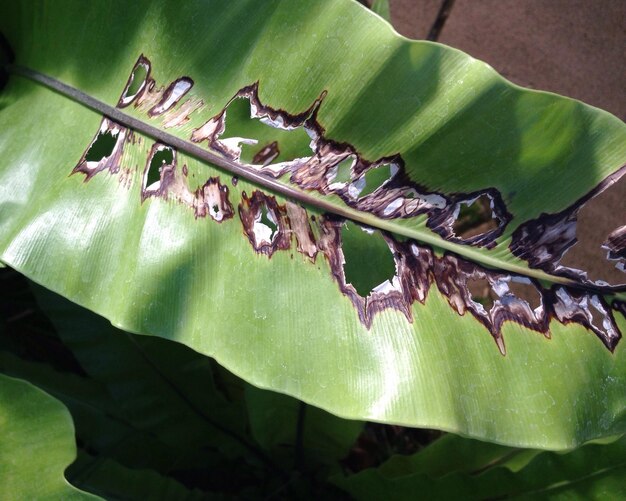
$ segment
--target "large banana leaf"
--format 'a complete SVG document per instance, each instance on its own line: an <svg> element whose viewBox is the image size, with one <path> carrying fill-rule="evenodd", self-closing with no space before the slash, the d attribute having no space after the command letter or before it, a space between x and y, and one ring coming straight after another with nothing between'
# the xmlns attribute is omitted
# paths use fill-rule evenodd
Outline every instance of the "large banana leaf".
<svg viewBox="0 0 626 501"><path fill-rule="evenodd" d="M1 6L0 27L16 54L13 74L0 95L0 255L3 262L107 318L125 330L177 340L209 356L253 384L290 394L341 416L439 428L507 444L559 449L626 430L626 356L621 336L625 323L621 271L594 276L561 264L561 257L576 241L576 216L583 205L612 186L626 171L626 126L609 114L566 98L517 88L468 55L433 43L408 41L394 33L384 21L351 1L239 1L200 2L14 3ZM491 207L487 228L470 237L455 224L476 199ZM618 228L603 241L613 264L623 267L623 231Z"/></svg>

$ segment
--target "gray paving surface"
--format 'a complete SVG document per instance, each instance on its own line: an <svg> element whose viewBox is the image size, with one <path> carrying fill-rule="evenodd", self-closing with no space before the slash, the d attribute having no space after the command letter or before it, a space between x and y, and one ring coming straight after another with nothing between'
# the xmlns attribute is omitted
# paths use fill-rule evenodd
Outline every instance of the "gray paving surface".
<svg viewBox="0 0 626 501"><path fill-rule="evenodd" d="M456 0L438 41L462 50L488 63L508 79L522 86L554 92L574 98L609 111L622 119L626 120L626 0ZM589 204L580 212L577 236L581 244L574 247L567 257L567 265L590 269L590 276L606 271L604 260L605 252L598 246L613 228L626 224L626 179L622 179L593 204ZM392 23L398 32L410 38L424 39L436 18L442 0L390 0Z"/></svg>

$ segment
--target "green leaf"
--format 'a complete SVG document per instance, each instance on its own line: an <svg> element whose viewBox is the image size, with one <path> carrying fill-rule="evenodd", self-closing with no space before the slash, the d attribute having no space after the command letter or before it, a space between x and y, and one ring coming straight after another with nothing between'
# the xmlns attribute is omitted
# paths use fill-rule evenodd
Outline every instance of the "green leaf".
<svg viewBox="0 0 626 501"><path fill-rule="evenodd" d="M72 482L78 486L87 490L98 493L107 499L172 499L203 500L207 498L206 494L198 490L188 489L181 484L152 470L140 470L128 468L106 457L102 458L91 458L79 453L78 461L71 466L68 473L72 476ZM210 499L221 499L217 494L213 494Z"/></svg>
<svg viewBox="0 0 626 501"><path fill-rule="evenodd" d="M0 496L5 500L36 499L98 499L71 486L64 477L63 470L75 458L76 450L72 421L68 411L60 402L26 382L0 374Z"/></svg>
<svg viewBox="0 0 626 501"><path fill-rule="evenodd" d="M51 361L47 363L35 362L39 349L33 341L33 319L38 315L33 296L22 291L19 280L7 281L8 271L0 276L14 291L2 298L18 321L10 323L11 331L0 337L0 371L28 379L63 401L70 410L76 423L79 458L67 471L68 479L74 484L91 492L110 497L128 495L151 498L157 485L161 490L180 490L182 481L194 493L266 496L277 490L293 493L294 489L327 489L325 482L329 473L338 471L338 460L347 455L363 423L344 421L311 406L300 425L298 418L298 402L292 398L251 387L213 364L211 360L180 344L156 338L132 335L113 328L107 321L59 296L32 284L37 298L58 332L46 332ZM57 363L66 359L65 367L54 368L49 363ZM60 347L52 342L57 335L64 342ZM66 363L74 355L80 366ZM20 309L9 306L19 298ZM296 466L301 473L288 474ZM68 372L69 367L80 373Z"/></svg>
<svg viewBox="0 0 626 501"><path fill-rule="evenodd" d="M615 117L575 101L515 87L484 64L458 51L435 44L407 41L354 1L299 2L143 2L88 5L68 0L43 17L35 4L3 4L0 26L16 53L16 63L60 80L116 109L106 109L136 119L137 133L31 80L13 75L0 96L0 207L0 259L37 282L102 315L124 330L173 339L209 356L254 385L286 393L345 417L438 428L506 444L558 449L626 431L626 353L619 338L626 322L619 310L625 295L596 294L599 279L618 286L622 277L585 276L559 266L558 256L572 242L555 239L548 258L536 228L557 221L544 235L569 235L578 206L626 173L626 126ZM454 215L480 198L496 212L496 228L468 238L454 234ZM305 208L224 171L224 165L305 203ZM169 101L161 92L170 85L186 95L165 114L157 114ZM145 74L148 60L155 87L133 85L128 78ZM471 291L471 282L483 280L492 299ZM335 212L376 230L345 224L327 213ZM176 154L154 143L149 132L176 146ZM259 140L255 147L244 141L240 154L233 136ZM222 112L233 96L241 97L227 108L224 131L219 136ZM249 99L266 121L250 120ZM280 164L306 155L314 160ZM114 153L101 158L115 138ZM534 310L531 297L538 298L542 306ZM383 185L385 169L393 178ZM512 282L527 290L514 292Z"/></svg>
<svg viewBox="0 0 626 501"><path fill-rule="evenodd" d="M626 469L626 436L605 445L591 444L567 453L509 450L499 446L447 435L408 459L413 465L410 471L384 464L379 469L369 469L348 477L334 476L335 483L356 499L417 499L426 498L422 493L427 493L428 499L489 499L509 497L536 499L620 499L626 492L623 480ZM461 452L466 451L470 460L461 469L450 449L451 445L459 447ZM430 458L436 458L437 467L430 464ZM394 457L387 462L397 462L402 458ZM477 453L478 457L471 458L472 449Z"/></svg>
<svg viewBox="0 0 626 501"><path fill-rule="evenodd" d="M516 456L523 452L538 453L538 451L517 449L491 443L468 439L452 434L446 434L419 452L412 455L397 455L392 457L378 468L378 471L386 477L393 478L419 473L436 478L455 472L472 473L485 469L495 464L499 464Z"/></svg>
<svg viewBox="0 0 626 501"><path fill-rule="evenodd" d="M247 386L245 394L251 431L257 442L274 458L281 458L283 462L292 461L287 467L293 467L294 458L305 466L318 468L323 465L337 471L340 460L347 456L363 427L363 422L343 420L314 407L305 404L287 396L272 392L260 390L252 386Z"/></svg>
<svg viewBox="0 0 626 501"><path fill-rule="evenodd" d="M376 13L384 19L389 22L391 21L391 16L390 11L389 0L373 0L370 9Z"/></svg>

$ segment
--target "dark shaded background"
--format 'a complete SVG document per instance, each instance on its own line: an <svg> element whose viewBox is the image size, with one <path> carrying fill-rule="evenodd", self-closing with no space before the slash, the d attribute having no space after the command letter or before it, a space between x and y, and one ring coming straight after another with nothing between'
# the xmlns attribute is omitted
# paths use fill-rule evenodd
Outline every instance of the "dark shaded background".
<svg viewBox="0 0 626 501"><path fill-rule="evenodd" d="M611 112L623 120L626 119L626 0L455 0L438 41L457 48L488 63L508 79L522 86L551 91L578 99ZM426 37L438 13L442 0L390 0L393 26L402 34L410 38L422 39Z"/></svg>

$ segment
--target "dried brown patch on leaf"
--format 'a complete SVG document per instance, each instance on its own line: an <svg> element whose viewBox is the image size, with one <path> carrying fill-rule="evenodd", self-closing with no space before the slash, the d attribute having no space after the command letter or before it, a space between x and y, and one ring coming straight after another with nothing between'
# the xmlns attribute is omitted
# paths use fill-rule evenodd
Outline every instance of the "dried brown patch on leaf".
<svg viewBox="0 0 626 501"><path fill-rule="evenodd" d="M609 350L613 351L621 337L613 312L604 299L596 294L560 286L550 289L543 288L538 282L527 277L493 271L449 253L438 258L429 247L410 241L398 242L391 235L383 234L394 259L395 273L393 277L373 289L367 294L360 294L346 277L345 268L346 261L341 236L342 220L327 216L320 219L320 237L317 242L318 249L328 261L332 275L340 290L353 304L360 320L369 329L376 314L387 309L392 309L402 312L409 322L413 322L412 304L417 301L424 303L432 283L446 299L453 311L460 315L471 314L487 329L502 354L506 353L502 330L505 322L514 322L550 338L550 322L554 319L562 323L578 323L594 333ZM613 310L619 310L620 301L614 301Z"/></svg>
<svg viewBox="0 0 626 501"><path fill-rule="evenodd" d="M204 106L204 100L191 97L179 106L171 109L163 114L162 119L163 127L166 128L179 127L190 121L191 114L203 108Z"/></svg>
<svg viewBox="0 0 626 501"><path fill-rule="evenodd" d="M232 218L234 214L234 209L229 200L229 190L226 185L222 185L217 177L210 177L203 186L197 189L195 193L194 207L196 217L204 217L208 214L215 221L220 222Z"/></svg>
<svg viewBox="0 0 626 501"><path fill-rule="evenodd" d="M189 76L181 76L166 86L158 86L151 76L151 62L142 54L137 61L118 102L118 107L122 108L133 104L135 108L145 111L150 118L161 117L164 128L178 127L188 122L191 114L203 108L204 102L200 99L192 97L180 103L193 86L194 82Z"/></svg>
<svg viewBox="0 0 626 501"><path fill-rule="evenodd" d="M156 196L167 197L167 193L170 188L174 191L177 184L180 184L179 176L176 176L176 158L177 154L176 150L167 145L159 143L154 143L151 147L143 173L142 180L142 200L152 196Z"/></svg>
<svg viewBox="0 0 626 501"><path fill-rule="evenodd" d="M497 273L453 255L447 254L435 261L434 274L436 283L440 291L447 299L451 307L462 316L468 312L481 322L490 332L502 354L506 353L502 334L502 327L505 321L512 321L536 331L548 334L549 317L545 304L544 294L539 284L525 277L513 275ZM533 308L525 298L518 295L512 286L513 283L524 284L529 290L540 297L539 304ZM485 285L483 291L471 288L471 282L480 282Z"/></svg>
<svg viewBox="0 0 626 501"><path fill-rule="evenodd" d="M181 77L170 84L163 93L159 102L148 111L149 117L154 117L162 114L170 110L177 105L180 100L187 94L193 85L193 80L188 77Z"/></svg>
<svg viewBox="0 0 626 501"><path fill-rule="evenodd" d="M266 195L256 189L249 198L246 193L242 191L242 200L239 206L239 214L245 233L256 252L271 257L277 250L286 250L290 248L291 242L288 219L285 206L280 206L276 201L275 197Z"/></svg>
<svg viewBox="0 0 626 501"><path fill-rule="evenodd" d="M402 157L398 154L370 161L362 157L352 145L331 140L325 136L325 131L317 119L317 113L324 99L324 93L305 111L296 115L264 105L258 96L259 82L239 90L222 110L192 133L191 140L195 142L207 142L210 148L239 163L256 169L266 175L276 178L288 174L291 182L303 189L337 195L350 207L386 219L414 217L426 213L429 218L429 226L444 238L460 243L479 246L493 247L511 218L499 192L493 188L470 194L457 194L450 197L430 191L409 180ZM257 144L257 138L245 137L225 137L227 114L230 105L238 99L248 100L250 107L250 120L258 119L267 126L284 130L304 129L310 138L311 155L273 164L280 152L278 141L271 142L259 150L249 164L242 160L242 146ZM482 197L488 198L495 226L469 238L456 234L453 230L453 225L461 207Z"/></svg>
<svg viewBox="0 0 626 501"><path fill-rule="evenodd" d="M512 217L505 205L500 194L497 190L491 188L468 194L459 194L452 196L448 205L442 209L435 209L432 216L428 218L427 226L446 239L454 242L491 248L495 247L495 241L502 233ZM481 227L481 231L476 232L471 230Z"/></svg>
<svg viewBox="0 0 626 501"><path fill-rule="evenodd" d="M425 297L426 291L418 292L422 284L413 274L407 274L408 268L398 268L396 263L396 274L390 279L373 288L366 297L358 293L356 286L347 281L345 267L346 259L344 253L341 237L341 229L344 223L341 219L329 217L323 217L320 221L320 237L318 241L318 247L328 261L332 274L342 293L348 297L357 311L360 320L366 327L370 328L376 314L387 309L394 309L403 313L408 320L412 322L411 304L413 300ZM392 246L397 243L385 238L390 252L394 253ZM410 285L419 287L414 290L403 288ZM429 251L421 257L427 260L430 255ZM409 262L405 259L401 262L405 265Z"/></svg>
<svg viewBox="0 0 626 501"><path fill-rule="evenodd" d="M620 333L610 308L602 297L598 295L563 287L556 287L554 291L554 300L553 307L556 318L563 323L576 322L586 327L597 335L609 350L613 351L621 337Z"/></svg>
<svg viewBox="0 0 626 501"><path fill-rule="evenodd" d="M168 200L174 200L191 208L196 218L209 216L215 221L220 222L232 218L235 210L229 200L229 190L227 186L221 184L217 177L210 177L204 184L193 191L189 188L187 179L188 173L187 165L183 165L182 169L178 169L176 150L166 145L155 143L151 148L143 175L142 200L152 197L158 197ZM151 171L155 177L158 174L158 179L150 178Z"/></svg>
<svg viewBox="0 0 626 501"><path fill-rule="evenodd" d="M188 171L187 165L183 165L181 170L177 166L177 151L166 144L154 143L149 150L142 177L141 197L142 201L153 196L182 203L192 209L196 218L208 216L218 222L232 218L235 210L229 200L229 191L227 186L221 184L217 177L210 177L203 185L192 191L189 187L187 179ZM133 68L118 102L118 107L122 108L132 104L139 109L145 109L150 117L162 116L164 127L173 127L182 125L188 121L190 114L202 108L203 104L202 100L190 98L180 104L193 85L193 80L186 76L176 79L166 87L157 87L151 75L151 62L142 54L138 59ZM74 170L85 174L87 180L97 173L105 169L114 174L119 173L120 182L130 187L132 176L131 169L120 166L125 141L140 145L142 140L126 128L104 117L98 133Z"/></svg>
<svg viewBox="0 0 626 501"><path fill-rule="evenodd" d="M285 205L287 215L291 231L296 236L297 251L307 256L314 261L318 251L313 232L310 225L307 211L298 204L287 201Z"/></svg>
<svg viewBox="0 0 626 501"><path fill-rule="evenodd" d="M621 273L616 277L616 281L610 284L604 279L593 280L589 279L587 271L573 268L566 265L565 257L578 241L578 219L580 211L590 202L610 188L626 181L626 164L599 183L596 187L574 203L562 211L554 214L543 213L537 218L526 222L519 226L513 234L510 249L514 255L528 262L529 266L533 268L538 268L550 273L573 279L583 284L596 286L611 290L620 290L626 288L626 279L623 275L624 269L617 267ZM615 237L607 239L606 245L617 244L618 251L621 229L618 229ZM589 221L590 226L598 225L597 219ZM608 259L612 256L619 257L619 253L611 254ZM623 198L619 202L623 207ZM596 242L599 251L600 243ZM614 264L609 264L612 269Z"/></svg>
<svg viewBox="0 0 626 501"><path fill-rule="evenodd" d="M608 251L607 255L607 259L614 261L617 261L616 268L623 272L626 272L626 225L625 225L618 228L609 234L606 241L603 243L602 248Z"/></svg>
<svg viewBox="0 0 626 501"><path fill-rule="evenodd" d="M279 156L280 152L277 141L274 141L262 147L254 156L253 159L253 164L261 165L265 166L271 163Z"/></svg>
<svg viewBox="0 0 626 501"><path fill-rule="evenodd" d="M73 174L79 172L85 174L85 182L101 171L107 170L112 174L118 173L120 169L120 163L123 153L125 143L134 141L134 134L125 127L120 125L105 117L102 120L98 132L71 173Z"/></svg>

